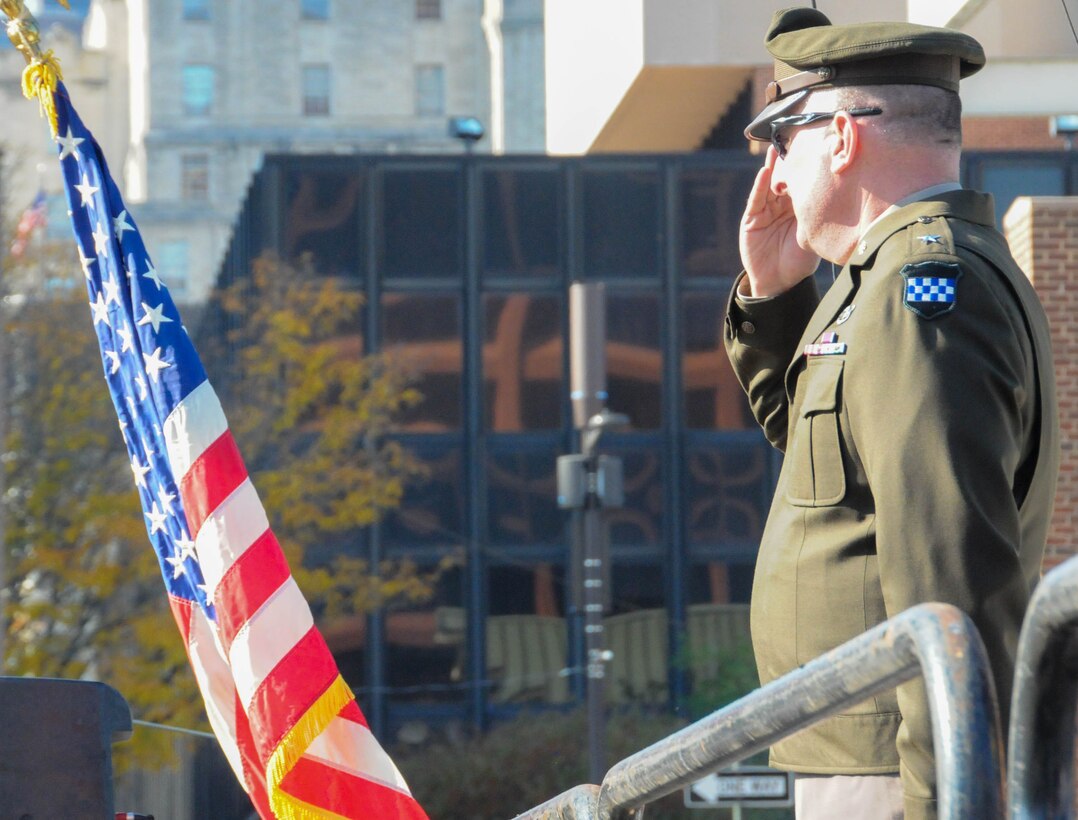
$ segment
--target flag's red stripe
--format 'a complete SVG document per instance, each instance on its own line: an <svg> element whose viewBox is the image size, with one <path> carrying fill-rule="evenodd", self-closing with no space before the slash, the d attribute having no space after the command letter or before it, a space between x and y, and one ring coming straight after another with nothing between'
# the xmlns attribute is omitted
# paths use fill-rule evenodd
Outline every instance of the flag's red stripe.
<svg viewBox="0 0 1078 820"><path fill-rule="evenodd" d="M257 743L237 695L234 707L236 711L236 742L241 754L245 778L245 788L254 806L263 820L274 820L275 816L270 807L264 760L260 757Z"/></svg>
<svg viewBox="0 0 1078 820"><path fill-rule="evenodd" d="M214 601L220 637L227 653L236 634L276 590L290 578L290 571L276 538L271 530L267 530L227 570L214 594Z"/></svg>
<svg viewBox="0 0 1078 820"><path fill-rule="evenodd" d="M348 703L338 714L339 717L361 725L368 728L368 724L358 704L353 700Z"/></svg>
<svg viewBox="0 0 1078 820"><path fill-rule="evenodd" d="M322 637L316 628L312 627L282 659L258 687L247 711L253 733L257 742L261 759L266 762L284 736L329 687L339 674L335 663Z"/></svg>
<svg viewBox="0 0 1078 820"><path fill-rule="evenodd" d="M377 818L381 820L426 820L427 816L412 797L376 782L366 780L307 758L301 758L282 782L282 791L310 804L322 807L348 818Z"/></svg>
<svg viewBox="0 0 1078 820"><path fill-rule="evenodd" d="M241 456L230 431L226 431L195 459L187 473L181 478L179 486L191 536L195 537L205 520L247 477L247 472Z"/></svg>
<svg viewBox="0 0 1078 820"><path fill-rule="evenodd" d="M168 597L171 612L179 630L184 646L188 645L191 631L190 620L192 608L191 602L185 599L170 596Z"/></svg>

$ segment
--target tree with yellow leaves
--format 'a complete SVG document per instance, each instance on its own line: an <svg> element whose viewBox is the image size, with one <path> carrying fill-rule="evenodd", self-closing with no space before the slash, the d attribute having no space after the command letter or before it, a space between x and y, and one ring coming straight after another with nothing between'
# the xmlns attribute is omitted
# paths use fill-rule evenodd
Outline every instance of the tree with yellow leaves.
<svg viewBox="0 0 1078 820"><path fill-rule="evenodd" d="M202 705L179 635L173 625L113 410L85 303L78 263L68 243L33 243L25 254L3 257L0 272L8 286L0 357L4 359L3 426L4 668L6 674L99 679L115 687L129 702L135 719L189 728L205 728ZM410 384L380 357L363 355L353 324L362 297L311 271L265 259L256 262L250 278L218 295L209 314L222 317L228 332L206 340L216 367L214 379L233 430L296 577L317 614L360 614L394 602L424 600L439 569L425 575L408 563L372 568L349 544L360 530L398 503L407 483L422 477L422 466L388 436L395 411L418 399ZM164 732L138 731L134 743L116 747L120 758L134 752L141 764L163 759L172 741ZM0 232L6 248L13 231Z"/></svg>

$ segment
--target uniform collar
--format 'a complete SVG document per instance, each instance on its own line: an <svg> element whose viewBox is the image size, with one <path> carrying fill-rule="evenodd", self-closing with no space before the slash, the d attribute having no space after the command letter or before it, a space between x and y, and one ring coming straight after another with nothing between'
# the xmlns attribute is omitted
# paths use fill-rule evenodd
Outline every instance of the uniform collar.
<svg viewBox="0 0 1078 820"><path fill-rule="evenodd" d="M906 204L898 203L870 225L848 261L846 267L863 267L869 263L882 244L892 235L922 217L951 217L988 226L995 225L994 205L991 195L967 189L949 190L938 194L935 186L912 196L927 193L928 198L921 198Z"/></svg>

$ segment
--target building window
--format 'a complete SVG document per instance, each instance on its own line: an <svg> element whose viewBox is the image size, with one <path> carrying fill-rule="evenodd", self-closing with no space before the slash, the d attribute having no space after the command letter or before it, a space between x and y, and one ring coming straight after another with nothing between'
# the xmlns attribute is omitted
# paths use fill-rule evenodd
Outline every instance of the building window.
<svg viewBox="0 0 1078 820"><path fill-rule="evenodd" d="M328 64L313 64L303 66L302 72L303 94L303 115L308 116L327 116L330 112L330 93L331 89L330 68Z"/></svg>
<svg viewBox="0 0 1078 820"><path fill-rule="evenodd" d="M183 19L204 21L210 19L210 7L209 0L183 0L182 9Z"/></svg>
<svg viewBox="0 0 1078 820"><path fill-rule="evenodd" d="M301 15L303 19L312 20L328 20L330 11L329 6L329 0L301 0Z"/></svg>
<svg viewBox="0 0 1078 820"><path fill-rule="evenodd" d="M439 116L445 114L445 88L444 67L440 65L420 65L416 67L415 79L416 113L420 116Z"/></svg>
<svg viewBox="0 0 1078 820"><path fill-rule="evenodd" d="M186 240L165 241L158 245L157 266L157 272L174 297L181 298L187 294L189 279L189 246Z"/></svg>
<svg viewBox="0 0 1078 820"><path fill-rule="evenodd" d="M215 72L213 66L202 64L184 65L182 96L184 113L191 116L208 116L212 111L215 92Z"/></svg>
<svg viewBox="0 0 1078 820"><path fill-rule="evenodd" d="M416 19L425 20L440 20L442 16L441 0L416 0Z"/></svg>
<svg viewBox="0 0 1078 820"><path fill-rule="evenodd" d="M191 154L181 156L181 195L184 200L204 201L209 199L209 157L204 154Z"/></svg>

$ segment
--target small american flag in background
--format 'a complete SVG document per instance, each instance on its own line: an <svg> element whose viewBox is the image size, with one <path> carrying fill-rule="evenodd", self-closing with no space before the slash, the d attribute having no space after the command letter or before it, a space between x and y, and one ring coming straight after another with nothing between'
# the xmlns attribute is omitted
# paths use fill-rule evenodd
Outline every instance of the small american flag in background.
<svg viewBox="0 0 1078 820"><path fill-rule="evenodd" d="M22 214L16 228L16 233L10 249L11 254L17 258L22 256L28 247L31 238L35 230L45 227L48 221L47 200L43 190L39 190L33 201Z"/></svg>
<svg viewBox="0 0 1078 820"><path fill-rule="evenodd" d="M60 162L106 376L123 433L152 544L158 556L171 608L182 636L215 733L236 774L263 818L426 818L397 769L375 739L314 623L306 601L295 583L228 428L224 414L166 288L154 268L97 145L72 108L64 86L55 91Z"/></svg>

